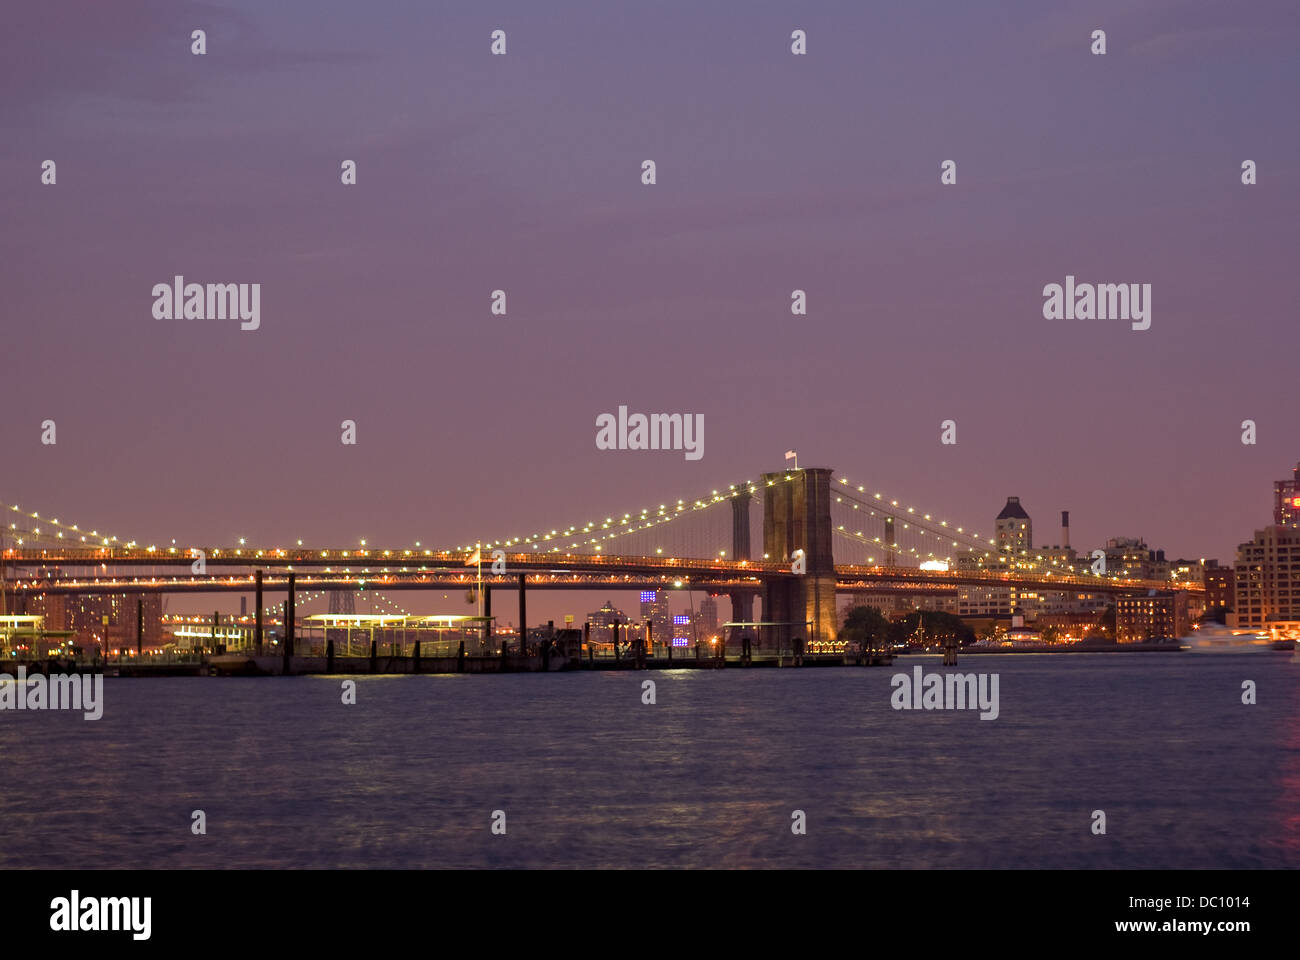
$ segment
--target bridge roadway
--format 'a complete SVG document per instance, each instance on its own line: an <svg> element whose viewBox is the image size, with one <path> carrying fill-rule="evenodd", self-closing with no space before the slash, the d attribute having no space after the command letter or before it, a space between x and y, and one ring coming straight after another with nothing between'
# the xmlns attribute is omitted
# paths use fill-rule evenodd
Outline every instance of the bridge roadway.
<svg viewBox="0 0 1300 960"><path fill-rule="evenodd" d="M471 587L478 576L461 551L403 550L258 550L215 548L203 551L206 568L217 568L206 575L137 577L77 575L72 571L94 567L168 567L191 568L195 558L185 549L114 548L57 550L28 548L4 550L4 565L33 573L7 582L7 588L20 593L248 592L254 580L251 574L218 573L233 568L285 571L285 576L264 576L264 589L287 589L287 572L294 570L298 589L357 589L363 581L367 589L426 589ZM543 589L663 589L684 586L721 592L761 588L767 580L795 577L786 562L548 553L509 553L505 555L506 575L490 575L491 554L484 554L484 586L517 589L519 574L525 574L527 587ZM949 593L961 586L1004 586L1071 593L1131 593L1172 588L1164 581L1056 574L1049 571L941 571L902 566L835 564L837 592L907 591ZM1201 584L1178 584L1180 590L1203 591Z"/></svg>

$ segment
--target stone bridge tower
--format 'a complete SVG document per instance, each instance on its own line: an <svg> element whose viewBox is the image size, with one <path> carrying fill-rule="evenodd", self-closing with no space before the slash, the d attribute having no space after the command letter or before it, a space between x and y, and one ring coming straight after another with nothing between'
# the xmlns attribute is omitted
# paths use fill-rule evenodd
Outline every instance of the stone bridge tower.
<svg viewBox="0 0 1300 960"><path fill-rule="evenodd" d="M793 564L795 551L802 550L806 573L769 580L766 587L763 620L792 624L777 631L783 645L794 637L822 641L834 640L837 634L836 581L833 556L830 487L833 471L829 468L802 468L762 475L763 519L763 549L769 560Z"/></svg>

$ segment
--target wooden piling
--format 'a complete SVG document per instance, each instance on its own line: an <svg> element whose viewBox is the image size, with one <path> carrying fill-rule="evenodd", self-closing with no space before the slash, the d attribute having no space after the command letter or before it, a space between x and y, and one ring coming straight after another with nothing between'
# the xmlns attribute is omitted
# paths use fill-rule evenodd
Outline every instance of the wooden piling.
<svg viewBox="0 0 1300 960"><path fill-rule="evenodd" d="M255 572L255 631L254 642L256 655L261 656L263 652L263 573L260 569Z"/></svg>
<svg viewBox="0 0 1300 960"><path fill-rule="evenodd" d="M525 573L519 573L518 578L519 645L521 655L527 655L527 621L526 598L526 584ZM504 651L503 653L503 666L504 664Z"/></svg>
<svg viewBox="0 0 1300 960"><path fill-rule="evenodd" d="M286 634L282 639L282 675L291 675L292 639ZM289 600L282 601L282 618L287 624L289 615L288 612Z"/></svg>
<svg viewBox="0 0 1300 960"><path fill-rule="evenodd" d="M296 575L293 571L288 576L288 593L285 618L285 626L288 655L292 656L294 652L296 609Z"/></svg>

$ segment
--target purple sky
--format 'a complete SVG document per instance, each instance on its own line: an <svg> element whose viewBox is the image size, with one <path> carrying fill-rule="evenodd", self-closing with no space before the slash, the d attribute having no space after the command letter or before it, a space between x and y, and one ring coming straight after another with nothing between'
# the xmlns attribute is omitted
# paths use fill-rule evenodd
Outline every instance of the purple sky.
<svg viewBox="0 0 1300 960"><path fill-rule="evenodd" d="M1076 547L1133 534L1176 555L1223 557L1270 518L1271 487L1300 457L1294 398L1300 9L1293 1L1132 3L660 4L59 2L8 9L0 43L0 242L4 341L1 499L142 541L356 544L445 544L513 536L686 497L782 466L785 449L926 510L986 531L1007 494L1017 494L1051 542L1059 509L1071 509ZM151 287L179 273L196 282L261 282L261 330L243 333L236 321L153 320ZM1135 333L1125 321L1044 321L1041 289L1065 279L1153 284L1152 329ZM634 411L703 413L706 453L597 451L594 418L622 404ZM492 289L508 291L508 317L488 314ZM790 316L792 289L808 290L809 316ZM508 55L489 56L489 32L507 30ZM189 54L191 29L207 30L207 56ZM358 186L339 184L341 160L358 162ZM808 31L808 56L790 55L793 28ZM358 446L338 442L343 418L358 422ZM943 419L958 421L958 445L939 445ZM958 162L957 186L939 185L942 160ZM1088 53L1094 28L1107 30L1107 56ZM1240 185L1242 160L1258 163L1258 186ZM1240 444L1244 418L1258 421L1258 445ZM58 445L40 445L43 419L57 421ZM58 186L40 185L44 159L57 161ZM640 185L642 160L657 161L658 184ZM576 605L537 599L539 617Z"/></svg>

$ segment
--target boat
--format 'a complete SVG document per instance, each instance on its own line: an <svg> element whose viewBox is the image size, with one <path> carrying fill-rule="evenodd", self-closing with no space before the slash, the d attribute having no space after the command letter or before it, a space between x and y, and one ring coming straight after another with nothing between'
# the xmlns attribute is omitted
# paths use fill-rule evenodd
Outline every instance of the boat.
<svg viewBox="0 0 1300 960"><path fill-rule="evenodd" d="M1211 623L1195 629L1189 634L1178 639L1182 649L1194 653L1244 653L1267 652L1274 650L1275 639L1268 633L1254 630L1230 628L1219 624Z"/></svg>

